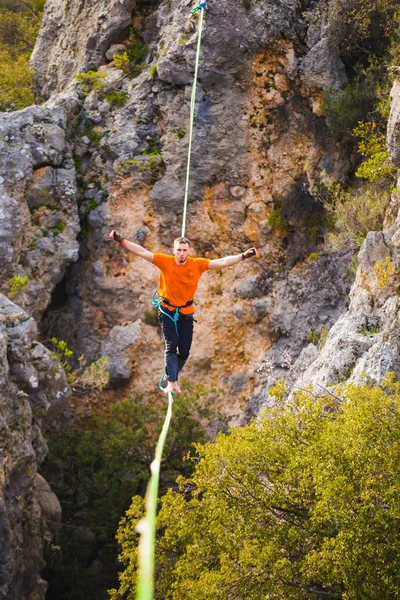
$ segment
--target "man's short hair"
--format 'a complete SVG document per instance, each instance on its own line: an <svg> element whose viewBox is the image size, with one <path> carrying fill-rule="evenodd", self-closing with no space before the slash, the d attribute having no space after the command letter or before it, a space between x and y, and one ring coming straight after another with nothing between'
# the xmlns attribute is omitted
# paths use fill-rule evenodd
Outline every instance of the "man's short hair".
<svg viewBox="0 0 400 600"><path fill-rule="evenodd" d="M175 239L173 244L174 246L180 244L186 244L190 246L190 240L186 237L179 237Z"/></svg>

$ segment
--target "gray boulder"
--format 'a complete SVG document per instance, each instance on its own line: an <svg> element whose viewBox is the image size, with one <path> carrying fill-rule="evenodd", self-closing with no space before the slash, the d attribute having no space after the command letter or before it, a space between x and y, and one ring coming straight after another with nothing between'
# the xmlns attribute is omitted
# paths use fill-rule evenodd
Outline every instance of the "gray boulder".
<svg viewBox="0 0 400 600"><path fill-rule="evenodd" d="M342 89L348 80L345 67L340 57L338 49L330 39L324 38L317 42L299 62L299 71L303 81L308 88L321 90L325 88L338 90Z"/></svg>
<svg viewBox="0 0 400 600"><path fill-rule="evenodd" d="M129 350L134 350L135 345L139 343L141 335L141 321L139 320L129 325L113 327L109 334L102 343L101 356L108 358L108 366L110 377L110 384L119 385L128 381L132 374L132 359L129 355Z"/></svg>
<svg viewBox="0 0 400 600"><path fill-rule="evenodd" d="M114 44L106 51L105 55L107 59L111 61L115 55L119 55L124 53L127 49L125 45L121 44Z"/></svg>
<svg viewBox="0 0 400 600"><path fill-rule="evenodd" d="M47 0L45 8L43 25L34 50L31 57L32 66L34 71L34 87L38 98L42 101L48 99L53 93L65 90L74 79L75 74L97 68L106 61L106 51L114 44L122 41L128 37L131 23L131 14L135 4L134 0L115 0L111 2L104 0L91 0L83 5L78 2L61 3L57 0Z"/></svg>

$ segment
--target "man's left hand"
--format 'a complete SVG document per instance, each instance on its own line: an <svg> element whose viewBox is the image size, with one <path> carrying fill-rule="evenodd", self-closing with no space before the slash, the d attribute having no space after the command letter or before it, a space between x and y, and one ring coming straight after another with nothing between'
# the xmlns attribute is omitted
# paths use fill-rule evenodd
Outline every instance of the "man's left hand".
<svg viewBox="0 0 400 600"><path fill-rule="evenodd" d="M242 260L243 260L254 257L255 256L258 254L256 249L255 248L251 248L246 251L247 252L242 253Z"/></svg>

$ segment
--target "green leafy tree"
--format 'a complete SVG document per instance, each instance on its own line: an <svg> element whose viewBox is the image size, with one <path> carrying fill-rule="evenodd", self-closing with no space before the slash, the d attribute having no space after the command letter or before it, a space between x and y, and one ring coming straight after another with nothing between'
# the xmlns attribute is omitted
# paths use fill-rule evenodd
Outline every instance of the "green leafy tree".
<svg viewBox="0 0 400 600"><path fill-rule="evenodd" d="M170 490L162 499L158 520L156 598L166 600L259 600L263 598L293 600L320 598L335 600L392 600L399 596L400 510L400 384L389 378L380 386L351 384L319 399L307 391L297 392L291 400L283 401L282 385L277 391L277 407L264 413L258 421L219 436L215 444L197 445L198 461L193 476L180 480L180 492ZM119 530L118 537L122 550L120 557L126 568L120 577L120 589L111 591L111 597L133 600L135 587L137 535L134 528L141 512L140 500L135 499Z"/></svg>
<svg viewBox="0 0 400 600"><path fill-rule="evenodd" d="M18 0L14 1L2 0L0 4L0 59L2 67L0 73L0 111L11 111L20 109L34 103L34 98L31 88L32 75L30 69L29 58L34 46L40 27L43 9L45 2L41 0L36 1L30 0Z"/></svg>
<svg viewBox="0 0 400 600"><path fill-rule="evenodd" d="M332 41L338 45L345 60L353 64L359 60L367 60L371 54L382 57L387 50L390 43L398 38L398 30L399 6L397 0L376 0L372 3L368 0L328 0L323 5L332 27L331 35Z"/></svg>

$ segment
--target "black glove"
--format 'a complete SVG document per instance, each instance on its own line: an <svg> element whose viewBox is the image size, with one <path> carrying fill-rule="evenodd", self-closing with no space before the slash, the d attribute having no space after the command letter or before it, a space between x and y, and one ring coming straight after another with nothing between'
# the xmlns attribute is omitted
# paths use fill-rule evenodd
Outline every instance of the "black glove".
<svg viewBox="0 0 400 600"><path fill-rule="evenodd" d="M256 255L256 250L255 248L251 248L246 251L247 252L242 253L242 260L244 260L252 257Z"/></svg>
<svg viewBox="0 0 400 600"><path fill-rule="evenodd" d="M120 245L124 240L124 239L118 232L114 231L113 233L113 237L114 239L117 243L117 245Z"/></svg>

